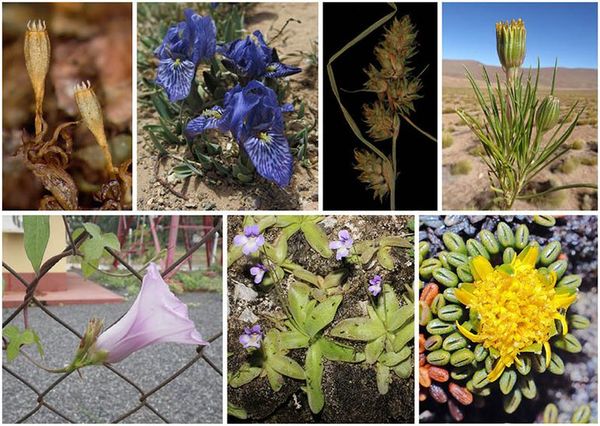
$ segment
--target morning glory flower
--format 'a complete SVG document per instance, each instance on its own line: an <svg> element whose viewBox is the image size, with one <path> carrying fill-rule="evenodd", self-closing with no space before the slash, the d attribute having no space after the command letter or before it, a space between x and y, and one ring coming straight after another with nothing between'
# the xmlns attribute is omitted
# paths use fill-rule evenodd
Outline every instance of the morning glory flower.
<svg viewBox="0 0 600 426"><path fill-rule="evenodd" d="M369 281L370 285L368 288L369 293L371 293L374 297L378 296L378 295L382 290L381 283L382 285L382 278L380 275L376 275L370 280Z"/></svg>
<svg viewBox="0 0 600 426"><path fill-rule="evenodd" d="M208 60L214 56L216 49L216 25L210 16L201 16L195 13L190 8L184 11L185 21L172 26L168 30L161 45L154 52L159 61L156 82L166 90L170 102L178 101L184 99L189 95L198 64L203 60Z"/></svg>
<svg viewBox="0 0 600 426"><path fill-rule="evenodd" d="M239 341L245 349L251 348L255 348L257 349L261 347L261 343L263 335L264 335L259 324L254 324L251 328L245 327L243 333L239 337Z"/></svg>
<svg viewBox="0 0 600 426"><path fill-rule="evenodd" d="M227 68L239 76L249 80L263 78L277 78L295 74L301 72L300 68L286 65L279 62L275 50L268 47L261 32L256 30L252 36L248 36L244 39L239 39L218 47L218 52L224 56L223 64Z"/></svg>
<svg viewBox="0 0 600 426"><path fill-rule="evenodd" d="M267 269L263 264L257 264L251 268L250 269L250 274L255 277L254 278L254 282L255 284L259 284L262 282L264 275L268 270Z"/></svg>
<svg viewBox="0 0 600 426"><path fill-rule="evenodd" d="M246 255L252 254L259 250L264 243L264 236L260 233L258 225L248 225L250 226L245 226L243 234L235 236L233 242L235 246L242 246L242 252Z"/></svg>
<svg viewBox="0 0 600 426"><path fill-rule="evenodd" d="M339 231L338 236L339 239L336 241L332 241L328 244L330 249L336 250L336 259L340 260L343 258L348 256L353 244L353 240L351 236L348 231L344 229L344 230Z"/></svg>
<svg viewBox="0 0 600 426"><path fill-rule="evenodd" d="M291 104L279 105L276 93L271 89L258 81L253 80L245 86L237 85L226 93L224 99L224 107L214 107L205 111L198 117L190 121L186 128L187 137L192 137L209 129L216 129L224 132L230 131L247 154L261 176L276 183L280 186L287 186L291 179L293 167L293 159L288 142L284 134L284 126L283 113L293 111Z"/></svg>
<svg viewBox="0 0 600 426"><path fill-rule="evenodd" d="M104 362L115 363L124 359L136 351L155 343L166 342L180 343L196 345L205 345L209 344L202 339L193 322L189 319L187 306L174 295L162 278L156 264L151 263L143 280L141 289L135 301L126 314L117 322L99 335L95 343L95 350L100 353L107 353Z"/></svg>

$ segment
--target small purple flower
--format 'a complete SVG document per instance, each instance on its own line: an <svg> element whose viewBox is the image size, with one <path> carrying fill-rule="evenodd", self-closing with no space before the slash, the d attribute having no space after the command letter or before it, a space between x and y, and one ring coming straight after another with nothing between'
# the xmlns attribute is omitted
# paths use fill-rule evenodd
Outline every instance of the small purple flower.
<svg viewBox="0 0 600 426"><path fill-rule="evenodd" d="M339 231L338 236L339 240L335 241L331 241L329 244L330 249L336 250L336 259L340 260L343 258L348 256L353 244L353 240L348 231L344 229L344 230Z"/></svg>
<svg viewBox="0 0 600 426"><path fill-rule="evenodd" d="M264 335L259 324L254 324L251 328L245 327L243 334L240 334L239 341L245 349L251 348L255 348L257 349L261 347L261 342Z"/></svg>
<svg viewBox="0 0 600 426"><path fill-rule="evenodd" d="M379 275L375 275L370 281L369 279L370 287L369 285L368 290L375 298L382 290L381 285L382 281L382 277Z"/></svg>
<svg viewBox="0 0 600 426"><path fill-rule="evenodd" d="M265 273L268 271L266 267L262 264L256 264L254 267L250 268L250 274L255 277L254 278L254 283L259 285L262 281Z"/></svg>
<svg viewBox="0 0 600 426"><path fill-rule="evenodd" d="M227 68L239 76L248 80L257 79L264 77L271 78L277 78L299 73L302 69L282 64L278 59L275 50L268 47L260 31L255 31L252 36L248 36L244 39L239 39L218 47L218 52L224 56L223 64Z"/></svg>
<svg viewBox="0 0 600 426"><path fill-rule="evenodd" d="M249 225L244 228L244 234L236 235L234 238L233 242L235 246L242 246L242 252L246 255L252 254L259 250L264 243L264 236L260 233L258 225Z"/></svg>

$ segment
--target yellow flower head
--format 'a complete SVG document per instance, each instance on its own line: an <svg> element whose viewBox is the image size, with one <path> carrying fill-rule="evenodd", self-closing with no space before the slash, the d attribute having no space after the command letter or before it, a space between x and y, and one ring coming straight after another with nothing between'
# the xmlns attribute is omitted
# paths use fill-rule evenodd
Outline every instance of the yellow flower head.
<svg viewBox="0 0 600 426"><path fill-rule="evenodd" d="M522 362L518 357L521 352L530 352L541 353L543 347L546 353L546 365L550 363L550 348L549 339L556 334L555 320L561 321L563 334L567 333L565 311L576 299L577 295L555 288L557 277L554 271L535 268L538 255L537 247L528 246L508 264L500 265L494 269L488 260L481 256L477 256L470 262L475 283L464 283L456 291L456 297L471 310L478 314L479 323L475 334L458 323L458 328L462 334L473 342L480 343L499 359L488 377L489 382L497 380L507 366Z"/></svg>

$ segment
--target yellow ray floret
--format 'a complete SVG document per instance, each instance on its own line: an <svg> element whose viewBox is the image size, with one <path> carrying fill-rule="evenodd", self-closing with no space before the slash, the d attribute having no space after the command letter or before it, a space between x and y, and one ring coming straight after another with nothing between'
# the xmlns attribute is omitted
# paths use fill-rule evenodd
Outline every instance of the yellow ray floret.
<svg viewBox="0 0 600 426"><path fill-rule="evenodd" d="M463 325L457 324L458 330L471 341L482 344L486 349L493 349L498 355L497 362L487 379L493 381L498 379L506 367L523 363L518 357L521 352L532 352L541 353L542 347L545 351L546 362L549 366L551 354L549 340L556 332L555 320L561 322L563 334L568 331L564 312L576 299L576 295L556 291L555 286L557 277L555 271L539 270L535 268L538 257L538 248L530 246L525 249L508 264L502 265L494 269L488 260L481 256L474 257L470 264L475 279L474 283L463 284L455 293L458 300L472 310L478 313L479 322L475 330L471 330Z"/></svg>

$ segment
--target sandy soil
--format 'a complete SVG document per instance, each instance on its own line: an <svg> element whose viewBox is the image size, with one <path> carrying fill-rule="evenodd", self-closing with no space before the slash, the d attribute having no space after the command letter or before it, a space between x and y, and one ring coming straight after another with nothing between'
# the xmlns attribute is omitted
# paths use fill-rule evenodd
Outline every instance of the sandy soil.
<svg viewBox="0 0 600 426"><path fill-rule="evenodd" d="M211 172L202 177L196 176L174 184L173 188L186 198L175 195L158 182L155 176L157 155L147 134L141 129L138 138L138 209L147 210L318 210L318 175L317 130L316 126L309 134L308 154L309 166L300 165L296 160L293 178L289 187L283 189L257 176L255 182L245 185L231 179L221 177ZM298 21L289 22L284 32L270 46L277 49L280 59L287 64L308 67L302 57L292 55L301 52L308 53L312 51L312 44L317 41L317 19L318 9L316 3L259 3L246 15L246 28L250 31L261 30L268 41L276 35L290 17ZM317 73L313 66L312 72L305 72L289 77L290 92L295 100L306 102L306 115L317 121L318 96ZM154 112L140 110L138 117L138 129L147 124L155 124L158 120ZM165 179L169 170L179 162L170 158L162 159L158 174ZM184 147L172 147L168 150L175 155L186 156ZM222 143L230 143L222 139Z"/></svg>
<svg viewBox="0 0 600 426"><path fill-rule="evenodd" d="M486 166L477 153L477 149L481 144L467 126L463 124L453 109L458 107L465 108L470 112L478 112L468 93L468 89L448 91L445 87L443 106L443 130L451 135L453 142L451 146L443 149L443 208L451 210L472 209L490 209L491 194ZM569 156L577 160L582 158L597 159L597 125L593 121L589 124L578 125L566 143L571 143L578 140L583 142L582 149L572 150L541 173L534 180L534 184L539 185L552 181L554 186L558 186L579 183L597 183L597 164L589 165L578 163L574 170L567 173L561 171L561 165ZM572 189L556 192L554 196L541 198L534 202L517 201L512 207L516 210L554 209L575 210L592 210L597 208L597 196L595 191L587 189ZM591 114L595 116L596 100L595 93L589 92L566 92L562 95L559 91L558 96L568 98L579 97L587 103ZM450 174L451 165L467 160L472 168L467 174Z"/></svg>

